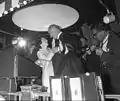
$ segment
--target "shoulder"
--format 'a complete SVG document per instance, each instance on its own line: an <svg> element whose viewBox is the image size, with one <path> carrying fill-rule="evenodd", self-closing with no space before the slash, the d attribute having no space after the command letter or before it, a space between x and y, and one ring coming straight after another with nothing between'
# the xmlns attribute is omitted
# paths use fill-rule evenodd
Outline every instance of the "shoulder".
<svg viewBox="0 0 120 101"><path fill-rule="evenodd" d="M120 41L120 39L116 34L115 32L109 32L109 40L116 41Z"/></svg>
<svg viewBox="0 0 120 101"><path fill-rule="evenodd" d="M60 38L69 38L73 36L73 35L70 34L65 32L62 32L60 36Z"/></svg>

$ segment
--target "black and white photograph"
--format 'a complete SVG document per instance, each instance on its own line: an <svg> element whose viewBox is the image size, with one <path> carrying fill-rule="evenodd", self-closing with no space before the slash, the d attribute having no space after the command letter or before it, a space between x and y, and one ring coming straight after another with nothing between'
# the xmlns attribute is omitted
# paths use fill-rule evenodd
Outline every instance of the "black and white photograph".
<svg viewBox="0 0 120 101"><path fill-rule="evenodd" d="M120 0L0 0L0 101L120 101Z"/></svg>

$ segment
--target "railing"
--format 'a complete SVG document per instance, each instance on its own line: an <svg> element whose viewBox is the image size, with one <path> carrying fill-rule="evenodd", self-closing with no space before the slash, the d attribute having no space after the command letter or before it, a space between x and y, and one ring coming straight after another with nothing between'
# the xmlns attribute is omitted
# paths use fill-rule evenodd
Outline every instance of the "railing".
<svg viewBox="0 0 120 101"><path fill-rule="evenodd" d="M108 99L114 99L120 101L120 95L116 95L113 94L109 95L105 95L105 98Z"/></svg>

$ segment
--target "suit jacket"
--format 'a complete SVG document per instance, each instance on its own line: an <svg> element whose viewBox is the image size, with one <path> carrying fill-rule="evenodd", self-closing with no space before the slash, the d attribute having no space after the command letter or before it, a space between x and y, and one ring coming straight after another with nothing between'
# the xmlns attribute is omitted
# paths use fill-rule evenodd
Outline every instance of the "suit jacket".
<svg viewBox="0 0 120 101"><path fill-rule="evenodd" d="M110 87L111 88L111 94L112 93L119 93L120 95L120 79L119 81L120 75L120 38L116 35L114 34L116 33L111 32L109 36L108 41L107 47L108 47L110 51L107 53L104 52L102 58L102 60L107 62L107 67L109 68L104 69L103 73L108 75L108 79L105 79L104 81L104 85L103 85L105 89L105 93L106 92L110 93L109 91L110 89L107 87ZM106 78L105 76L104 78Z"/></svg>
<svg viewBox="0 0 120 101"><path fill-rule="evenodd" d="M66 33L62 33L59 38L61 41L63 45L63 46L65 52L65 45L66 45L69 51L75 51L76 50L78 46L77 47L79 40L78 36L74 35L71 35Z"/></svg>
<svg viewBox="0 0 120 101"><path fill-rule="evenodd" d="M108 39L107 48L108 46L109 52L104 52L101 59L102 61L106 61L108 65L108 67L113 68L117 60L120 60L120 38L116 35L114 34L116 33L110 32Z"/></svg>
<svg viewBox="0 0 120 101"><path fill-rule="evenodd" d="M70 52L76 51L75 50L77 44L76 37L71 35L65 34L67 33L62 33L59 38L60 42L61 41L63 48L63 50L60 54L59 52L54 55L52 59L54 71L55 76L56 75L60 75L64 73L64 68L66 73L66 71L69 72L73 67L74 66L75 68L77 64L78 62L79 69L81 67L81 62L77 59L76 58L76 57L74 54L70 55L67 55L65 54L66 48L65 49L66 45L69 51L68 54L70 53L71 54ZM66 64L68 64L68 61L65 61L73 57L74 56L75 57L74 60L75 58L77 60L77 63L74 63L76 62L72 63L76 65L71 66L73 65L70 66L70 64L68 65L66 66L70 68L69 69L67 68L68 69L65 68ZM59 43L56 43L56 47L59 46ZM78 72L79 72L79 70L78 71L75 69L74 70ZM73 62L72 60L69 61L72 61Z"/></svg>
<svg viewBox="0 0 120 101"><path fill-rule="evenodd" d="M76 50L78 48L79 42L79 37L76 35L71 35L67 33L63 33L59 36L59 40L62 42L63 48L63 52L62 53L66 52L65 51L65 44L67 46L68 50L73 51L71 50ZM48 41L50 49L52 46L52 39L51 37ZM55 46L58 47L59 46L59 42L57 42Z"/></svg>

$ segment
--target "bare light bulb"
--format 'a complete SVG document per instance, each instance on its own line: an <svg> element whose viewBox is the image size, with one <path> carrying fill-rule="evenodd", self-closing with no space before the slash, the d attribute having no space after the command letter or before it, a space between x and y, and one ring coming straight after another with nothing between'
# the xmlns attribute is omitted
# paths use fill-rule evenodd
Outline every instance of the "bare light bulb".
<svg viewBox="0 0 120 101"><path fill-rule="evenodd" d="M108 17L106 16L104 16L103 21L104 23L108 24L110 21Z"/></svg>
<svg viewBox="0 0 120 101"><path fill-rule="evenodd" d="M20 8L20 5L19 4L15 7Z"/></svg>
<svg viewBox="0 0 120 101"><path fill-rule="evenodd" d="M25 40L22 38L21 38L18 43L18 46L21 47L25 47L26 45L26 40Z"/></svg>
<svg viewBox="0 0 120 101"><path fill-rule="evenodd" d="M15 8L10 8L10 11L13 11L14 9Z"/></svg>
<svg viewBox="0 0 120 101"><path fill-rule="evenodd" d="M23 28L19 28L21 29L22 32L23 30Z"/></svg>
<svg viewBox="0 0 120 101"><path fill-rule="evenodd" d="M8 14L8 11L4 11L4 14Z"/></svg>
<svg viewBox="0 0 120 101"><path fill-rule="evenodd" d="M20 40L18 44L18 46L23 47L27 46L26 45L26 41L24 40Z"/></svg>
<svg viewBox="0 0 120 101"><path fill-rule="evenodd" d="M23 1L23 4L26 5L27 3L27 1Z"/></svg>
<svg viewBox="0 0 120 101"><path fill-rule="evenodd" d="M12 40L12 45L16 45L18 42L18 40Z"/></svg>
<svg viewBox="0 0 120 101"><path fill-rule="evenodd" d="M86 72L85 74L86 76L90 76L90 73Z"/></svg>

